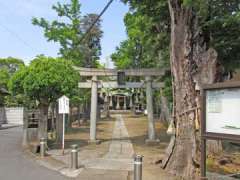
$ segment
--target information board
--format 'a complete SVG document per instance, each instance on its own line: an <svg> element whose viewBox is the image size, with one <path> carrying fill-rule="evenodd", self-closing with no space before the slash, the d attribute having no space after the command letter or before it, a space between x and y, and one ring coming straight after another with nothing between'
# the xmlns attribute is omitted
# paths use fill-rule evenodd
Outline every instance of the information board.
<svg viewBox="0 0 240 180"><path fill-rule="evenodd" d="M59 98L58 102L59 104L59 114L69 114L69 98L65 96L61 96L63 97Z"/></svg>
<svg viewBox="0 0 240 180"><path fill-rule="evenodd" d="M216 133L225 134L236 135L240 135L240 88L230 88L228 89L224 89L206 90L206 133Z"/></svg>

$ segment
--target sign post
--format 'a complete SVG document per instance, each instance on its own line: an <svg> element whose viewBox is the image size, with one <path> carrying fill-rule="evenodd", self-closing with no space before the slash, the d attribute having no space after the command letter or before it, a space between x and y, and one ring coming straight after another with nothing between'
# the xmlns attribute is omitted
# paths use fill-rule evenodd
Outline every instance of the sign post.
<svg viewBox="0 0 240 180"><path fill-rule="evenodd" d="M63 130L62 145L62 152L64 156L64 147L65 143L64 145L65 140L64 142L65 136L65 128L66 114L69 114L69 98L64 95L63 97L62 95L61 99L60 97L58 101L59 105L59 114L63 114Z"/></svg>
<svg viewBox="0 0 240 180"><path fill-rule="evenodd" d="M208 139L219 140L227 140L227 141L240 143L240 113L239 109L240 105L240 82L229 82L225 83L218 83L210 85L204 85L202 91L202 101L201 138L201 175L202 179L206 179L206 142Z"/></svg>

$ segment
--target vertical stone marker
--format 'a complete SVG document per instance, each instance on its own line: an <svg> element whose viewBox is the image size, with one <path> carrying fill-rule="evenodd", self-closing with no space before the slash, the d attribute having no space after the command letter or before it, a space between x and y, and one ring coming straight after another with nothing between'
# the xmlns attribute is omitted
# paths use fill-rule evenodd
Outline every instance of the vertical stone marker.
<svg viewBox="0 0 240 180"><path fill-rule="evenodd" d="M98 85L97 87L98 82L97 80L97 76L93 76L92 78L92 82L91 97L91 105L90 122L90 138L89 143L94 143L96 144L100 142L96 140L96 130L97 114L97 110L98 96L97 91Z"/></svg>
<svg viewBox="0 0 240 180"><path fill-rule="evenodd" d="M146 79L146 89L147 103L147 107L148 123L148 139L146 141L147 144L154 144L159 143L159 139L156 139L155 128L155 124L153 114L153 103L152 82L152 78L150 76L146 76L145 81Z"/></svg>

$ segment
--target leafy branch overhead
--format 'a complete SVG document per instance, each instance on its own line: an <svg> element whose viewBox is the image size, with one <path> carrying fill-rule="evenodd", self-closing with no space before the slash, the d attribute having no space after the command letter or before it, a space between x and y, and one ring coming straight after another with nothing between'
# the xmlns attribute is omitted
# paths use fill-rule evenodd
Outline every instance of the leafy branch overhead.
<svg viewBox="0 0 240 180"><path fill-rule="evenodd" d="M97 18L97 14L89 14L82 16L80 9L81 7L79 0L71 0L71 3L65 4L58 3L51 8L56 11L56 12L62 21L54 20L51 22L43 18L33 18L32 21L33 25L36 25L42 27L44 31L44 34L48 41L52 41L56 42L60 44L60 48L59 53L62 57L68 60L72 60L75 65L86 67L96 67L98 58L101 54L101 47L100 40L102 36L101 25L99 20L92 29L83 40L82 36L85 34L87 30L95 20Z"/></svg>

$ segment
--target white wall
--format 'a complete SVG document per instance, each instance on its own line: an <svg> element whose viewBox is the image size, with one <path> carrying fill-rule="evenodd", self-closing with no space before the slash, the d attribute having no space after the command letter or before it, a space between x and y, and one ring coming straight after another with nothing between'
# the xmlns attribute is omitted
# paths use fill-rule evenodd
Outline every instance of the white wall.
<svg viewBox="0 0 240 180"><path fill-rule="evenodd" d="M5 108L6 112L6 115L7 123L10 124L23 125L23 112L24 108L22 107L13 107L9 108Z"/></svg>

